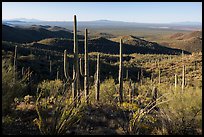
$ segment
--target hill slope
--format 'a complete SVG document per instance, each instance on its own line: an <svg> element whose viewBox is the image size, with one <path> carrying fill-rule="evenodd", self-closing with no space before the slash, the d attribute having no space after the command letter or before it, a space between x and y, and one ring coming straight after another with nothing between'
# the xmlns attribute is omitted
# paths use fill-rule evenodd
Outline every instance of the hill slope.
<svg viewBox="0 0 204 137"><path fill-rule="evenodd" d="M126 43L125 38L124 40L123 49L123 53L126 54L138 53L147 54L147 53L152 54L180 54L182 50L174 49L162 46L156 43L150 42L137 38L138 45L136 45L130 42L131 43ZM119 54L119 42L110 40L102 37L97 37L99 38L95 38L89 39L88 43L89 48L89 52L100 52L108 54ZM66 39L52 38L48 38L50 39L45 39L37 42L36 44L35 42L35 46L40 46L40 45L45 48L52 48L52 50L58 50L62 51L65 49L67 49L69 53L72 53L73 51L73 40L71 39ZM79 53L84 53L84 43L83 39L78 41L79 45Z"/></svg>
<svg viewBox="0 0 204 137"><path fill-rule="evenodd" d="M34 26L27 28L11 27L6 25L2 25L2 40L7 41L22 43L32 42L34 41L38 41L47 38L73 38L73 34L71 32L59 29L58 27L56 31L56 27L54 28L51 28L52 30L52 31L45 28L45 26ZM79 38L83 38L83 36L79 36Z"/></svg>
<svg viewBox="0 0 204 137"><path fill-rule="evenodd" d="M185 50L189 52L198 52L202 51L202 31L193 31L193 32L185 34L181 33L176 33L172 35L163 37L163 39L158 41L161 45L164 45L172 48L176 48Z"/></svg>

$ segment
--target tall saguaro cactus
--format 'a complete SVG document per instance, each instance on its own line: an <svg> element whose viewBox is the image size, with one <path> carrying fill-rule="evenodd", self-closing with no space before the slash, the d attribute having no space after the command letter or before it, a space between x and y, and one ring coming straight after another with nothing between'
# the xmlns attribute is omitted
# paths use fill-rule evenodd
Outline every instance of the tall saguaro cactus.
<svg viewBox="0 0 204 137"><path fill-rule="evenodd" d="M78 97L79 100L80 98L79 99L80 95L80 87L79 72L79 64L78 49L78 45L77 30L77 24L76 15L74 15L74 29L73 27L74 33L74 60L73 75L73 79L75 79L76 77L76 79L72 84L72 93L74 98L77 97Z"/></svg>
<svg viewBox="0 0 204 137"><path fill-rule="evenodd" d="M85 57L85 62L84 69L85 67L84 73L83 75L82 64L81 57L80 60L80 72L81 74L84 78L84 85L85 99L88 104L89 87L89 66L88 51L88 42L87 29L85 29L85 35L84 46L85 52L84 59Z"/></svg>
<svg viewBox="0 0 204 137"><path fill-rule="evenodd" d="M119 81L119 102L122 103L123 101L123 65L122 61L123 57L122 48L122 39L120 39L120 58L119 73L119 79L118 77Z"/></svg>
<svg viewBox="0 0 204 137"><path fill-rule="evenodd" d="M140 79L139 69L138 71L137 78L138 82Z"/></svg>
<svg viewBox="0 0 204 137"><path fill-rule="evenodd" d="M21 72L22 77L24 74L24 67L22 67Z"/></svg>
<svg viewBox="0 0 204 137"><path fill-rule="evenodd" d="M50 65L49 72L50 70L50 75L51 77L52 69L52 60L50 60Z"/></svg>
<svg viewBox="0 0 204 137"><path fill-rule="evenodd" d="M160 85L161 81L161 70L159 66L159 82L158 82Z"/></svg>
<svg viewBox="0 0 204 137"><path fill-rule="evenodd" d="M153 83L153 73L151 73L150 80L151 78L151 83Z"/></svg>
<svg viewBox="0 0 204 137"><path fill-rule="evenodd" d="M142 86L143 82L143 68L141 68L140 71L141 71L140 74L140 83Z"/></svg>
<svg viewBox="0 0 204 137"><path fill-rule="evenodd" d="M74 100L77 96L78 98L78 102L80 99L80 88L79 71L79 64L78 60L79 62L78 51L78 45L77 32L76 15L74 15L74 28L73 26L74 34L74 51L73 68L73 78L71 79L68 73L68 67L67 56L67 52L68 51L64 50L64 73L66 80L71 82L72 84L72 92L73 98Z"/></svg>
<svg viewBox="0 0 204 137"><path fill-rule="evenodd" d="M17 74L16 70L17 72L17 45L15 46L14 57L14 67L13 65L14 69L14 83L16 81L16 77L18 76L16 76Z"/></svg>
<svg viewBox="0 0 204 137"><path fill-rule="evenodd" d="M152 106L155 106L156 104L156 100L158 96L158 92L156 87L153 87L152 94Z"/></svg>
<svg viewBox="0 0 204 137"><path fill-rule="evenodd" d="M175 89L176 91L178 81L177 74L175 74Z"/></svg>
<svg viewBox="0 0 204 137"><path fill-rule="evenodd" d="M132 103L132 99L134 88L133 83L132 85L132 80L130 78L129 83L129 91L128 89L129 95L129 103Z"/></svg>
<svg viewBox="0 0 204 137"><path fill-rule="evenodd" d="M127 68L126 73L126 80L128 80L129 76L129 72Z"/></svg>
<svg viewBox="0 0 204 137"><path fill-rule="evenodd" d="M98 52L97 59L97 65L96 78L95 84L96 96L96 101L99 101L100 85L100 55Z"/></svg>
<svg viewBox="0 0 204 137"><path fill-rule="evenodd" d="M184 91L185 81L185 65L183 65L182 76L182 93Z"/></svg>
<svg viewBox="0 0 204 137"><path fill-rule="evenodd" d="M57 68L57 73L56 78L58 81L59 77L59 68Z"/></svg>

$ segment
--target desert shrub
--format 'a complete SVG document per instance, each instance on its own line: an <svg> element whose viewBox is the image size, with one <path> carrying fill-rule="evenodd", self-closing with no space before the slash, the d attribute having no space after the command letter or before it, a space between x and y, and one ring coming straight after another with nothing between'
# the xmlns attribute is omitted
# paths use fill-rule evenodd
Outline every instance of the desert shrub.
<svg viewBox="0 0 204 137"><path fill-rule="evenodd" d="M161 121L158 116L158 115L160 111L160 105L162 104L166 104L169 100L166 99L167 94L160 95L155 99L157 100L153 100L152 97L147 97L147 94L143 95L141 94L136 97L137 102L140 102L137 108L135 107L132 112L132 116L130 117L128 131L129 134L140 135L150 135L156 129L160 127Z"/></svg>
<svg viewBox="0 0 204 137"><path fill-rule="evenodd" d="M13 67L9 61L7 60L2 60L2 111L3 115L9 113L11 109L11 105L14 101L14 98L17 97L23 97L24 94L26 89L27 84L25 82L25 78L19 79L17 79L14 83L14 71Z"/></svg>
<svg viewBox="0 0 204 137"><path fill-rule="evenodd" d="M129 122L129 130L128 128L129 132L127 133L134 135L147 135L151 134L151 133L157 125L158 121L157 116L156 118L156 113L151 112L151 114L146 110L139 108L138 109L136 112L134 112Z"/></svg>
<svg viewBox="0 0 204 137"><path fill-rule="evenodd" d="M81 119L82 115L81 111L82 111L84 102L78 102L77 99L72 99L71 95L70 84L64 84L60 81L59 80L55 80L53 81L45 81L39 84L38 91L38 93L36 103L36 109L38 116L39 117L34 120L34 122L38 127L41 133L45 135L53 135L64 134L68 134L68 131L75 126L77 122Z"/></svg>
<svg viewBox="0 0 204 137"><path fill-rule="evenodd" d="M63 86L63 82L60 80L50 80L52 81L48 80L45 80L39 84L38 87L39 88L41 89L41 92L43 92L44 96L48 96L52 93L49 92L54 91L59 91Z"/></svg>
<svg viewBox="0 0 204 137"><path fill-rule="evenodd" d="M13 124L12 123L16 120L14 118L8 115L4 116L2 118L2 124L7 125Z"/></svg>
<svg viewBox="0 0 204 137"><path fill-rule="evenodd" d="M117 95L114 79L112 78L110 78L105 80L101 83L100 84L100 91L99 96L100 96L99 98L100 102L110 104L114 102L116 99ZM90 90L90 100L93 102L95 102L95 89L94 85L93 85Z"/></svg>
<svg viewBox="0 0 204 137"><path fill-rule="evenodd" d="M171 93L167 98L172 101L167 104L161 106L161 111L162 115L161 117L164 121L164 127L166 128L167 134L177 134L181 135L194 134L201 134L202 130L202 89L198 88L190 87L185 89L184 93L182 93L180 88L178 88L176 92L171 92Z"/></svg>

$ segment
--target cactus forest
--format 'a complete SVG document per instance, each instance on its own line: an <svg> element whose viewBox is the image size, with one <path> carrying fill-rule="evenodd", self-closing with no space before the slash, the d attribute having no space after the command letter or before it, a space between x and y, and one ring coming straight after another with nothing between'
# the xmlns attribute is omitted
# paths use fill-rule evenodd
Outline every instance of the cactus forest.
<svg viewBox="0 0 204 137"><path fill-rule="evenodd" d="M72 34L69 40L65 38L56 38L51 42L49 38L44 40L24 43L2 41L2 126L3 134L10 135L202 135L202 52L187 52L186 50L174 49L163 47L163 53L158 49L151 48L155 43L149 43L149 49L145 51L144 40L140 39L140 42L143 46L136 47L130 46L125 42L129 41L124 37L118 37L117 41L111 42L102 37L98 38L92 38L94 32L87 27L78 29L77 16L73 16L73 31L69 34ZM105 46L96 44L105 42ZM111 48L112 44L117 48Z"/></svg>

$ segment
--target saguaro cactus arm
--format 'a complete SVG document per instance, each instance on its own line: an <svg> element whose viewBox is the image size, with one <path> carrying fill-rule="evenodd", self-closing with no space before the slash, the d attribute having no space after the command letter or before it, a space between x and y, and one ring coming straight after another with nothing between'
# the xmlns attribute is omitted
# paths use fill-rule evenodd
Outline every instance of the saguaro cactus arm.
<svg viewBox="0 0 204 137"><path fill-rule="evenodd" d="M82 66L83 66L82 62L82 58L80 58L80 72L81 76L85 77L85 73L83 73L83 71Z"/></svg>
<svg viewBox="0 0 204 137"><path fill-rule="evenodd" d="M67 56L67 52L68 51L64 50L64 75L67 81L70 81L71 83L75 82L77 73L74 73L74 75L75 75L73 79L72 80L68 73L68 65Z"/></svg>

